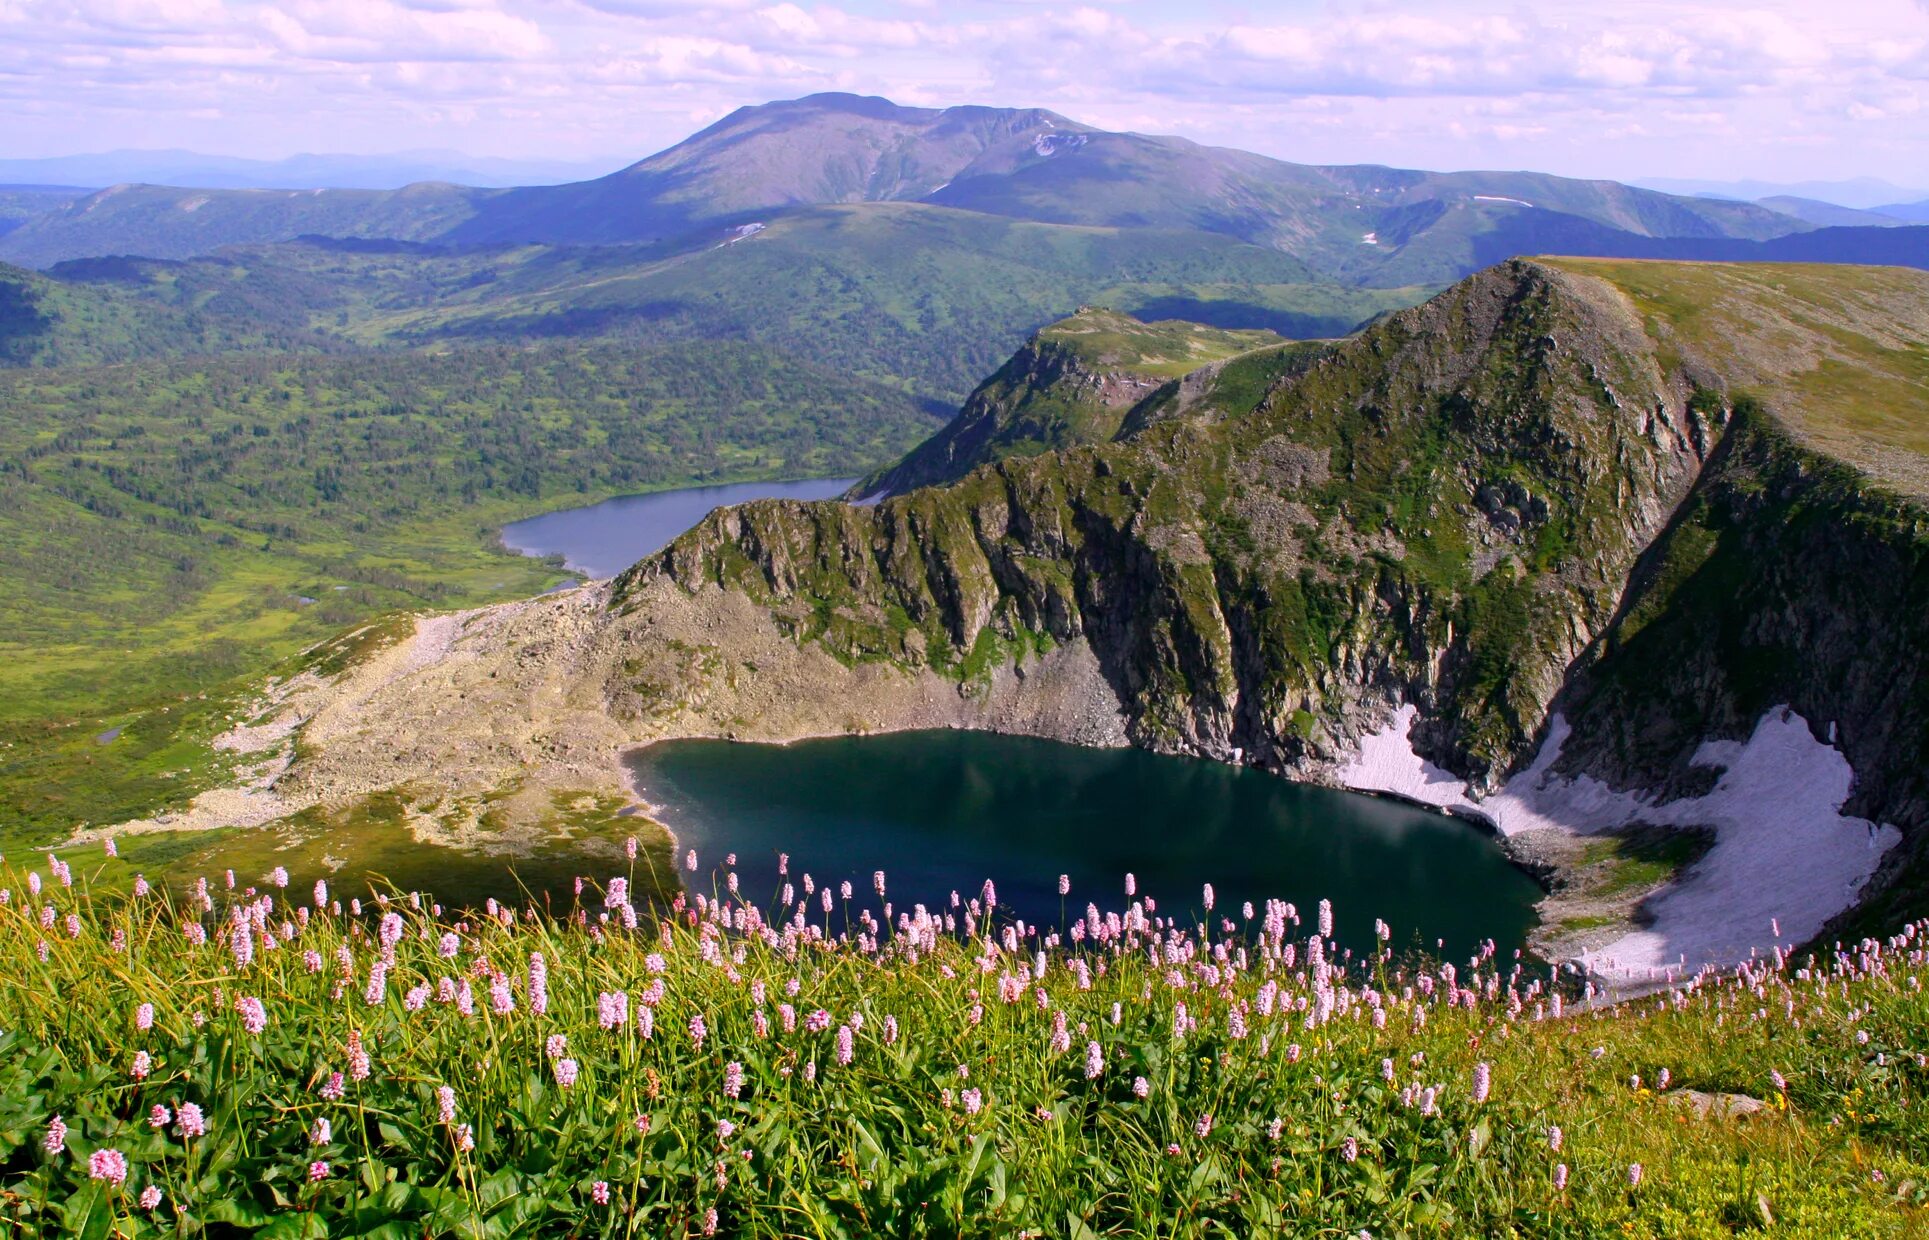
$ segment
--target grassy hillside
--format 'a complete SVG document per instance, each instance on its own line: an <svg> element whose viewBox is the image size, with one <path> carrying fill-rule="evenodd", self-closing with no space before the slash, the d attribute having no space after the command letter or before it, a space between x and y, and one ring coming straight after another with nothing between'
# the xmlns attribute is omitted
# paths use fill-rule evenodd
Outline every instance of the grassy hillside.
<svg viewBox="0 0 1929 1240"><path fill-rule="evenodd" d="M76 198L84 196L89 191L55 186L21 185L0 185L0 237L12 231L31 219L62 206Z"/></svg>
<svg viewBox="0 0 1929 1240"><path fill-rule="evenodd" d="M1822 959L1759 960L1666 997L1591 1009L1502 957L1443 962L1327 939L1287 904L1235 910L1164 899L1019 934L986 886L961 909L898 913L870 892L753 903L718 868L690 877L704 894L659 906L648 863L587 886L574 907L463 913L399 891L383 905L311 884L314 874L238 874L239 890L170 906L153 895L122 901L92 895L88 881L134 868L87 850L28 882L10 869L0 913L0 1051L0 1220L26 1234L107 1235L1057 1236L1468 1235L1727 1237L1744 1230L1817 1237L1919 1235L1929 1174L1924 922Z"/></svg>
<svg viewBox="0 0 1929 1240"><path fill-rule="evenodd" d="M1622 290L1652 330L1711 361L1735 388L1753 393L1809 445L1858 467L1887 486L1919 498L1929 495L1929 281L1916 269L1805 264L1737 264L1555 259L1563 269L1601 276Z"/></svg>
<svg viewBox="0 0 1929 1240"><path fill-rule="evenodd" d="M155 350L260 347L262 335L285 347L433 347L477 341L596 339L653 343L724 340L756 343L952 407L1032 331L1101 293L1129 304L1213 302L1228 327L1276 322L1303 335L1338 335L1387 308L1412 304L1428 289L1351 290L1310 283L1304 267L1285 255L1213 236L1046 226L904 204L874 204L801 213L729 245L444 249L400 244L319 241L227 250L217 257L178 264L140 260L82 260L56 266L40 302L52 321L31 361L114 359L151 340ZM139 310L163 328L138 334L100 321Z"/></svg>
<svg viewBox="0 0 1929 1240"><path fill-rule="evenodd" d="M316 282L289 274L246 282L232 278L225 263L177 264L100 259L75 262L53 276L0 265L0 366L70 367L230 352L271 352L297 349L343 351L349 346L312 329L309 322L338 298Z"/></svg>
<svg viewBox="0 0 1929 1240"><path fill-rule="evenodd" d="M1135 415L1183 376L1247 354L1277 354L1284 342L1271 332L1226 330L1180 321L1145 322L1104 307L1081 307L1076 314L1040 330L965 401L956 418L899 462L857 484L855 494L897 493L959 479L979 466L1012 457L1037 455L1074 446L1109 442L1128 424L1139 425Z"/></svg>
<svg viewBox="0 0 1929 1240"><path fill-rule="evenodd" d="M648 348L476 348L454 354L250 359L0 375L0 623L0 838L30 827L44 834L178 793L162 776L195 765L170 746L200 725L183 719L182 702L374 614L400 607L449 606L532 593L557 579L556 568L496 549L493 531L507 519L616 494L698 482L856 473L904 450L932 424L902 393L741 345ZM124 724L129 730L109 745L94 735Z"/></svg>

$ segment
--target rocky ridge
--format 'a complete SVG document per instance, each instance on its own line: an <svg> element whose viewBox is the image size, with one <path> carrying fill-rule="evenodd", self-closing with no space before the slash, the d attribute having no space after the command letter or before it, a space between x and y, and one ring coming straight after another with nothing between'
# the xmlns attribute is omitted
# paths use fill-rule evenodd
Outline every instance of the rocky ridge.
<svg viewBox="0 0 1929 1240"><path fill-rule="evenodd" d="M1246 411L1188 408L1175 381L1148 415L1051 452L1008 454L945 486L916 489L869 507L771 501L716 512L667 549L606 584L463 616L441 654L371 687L354 668L308 703L303 750L277 787L294 804L400 786L616 780L620 746L680 734L762 739L933 726L981 727L1249 763L1294 778L1332 781L1399 709L1412 712L1403 743L1476 809L1523 770L1635 791L1657 805L1709 791L1708 743L1745 741L1770 707L1790 705L1853 764L1852 811L1902 830L1869 891L1874 902L1919 903L1929 691L1921 666L1929 575L1921 504L1820 450L1802 390L1815 359L1753 343L1742 328L1773 305L1834 304L1863 277L1851 269L1736 269L1715 308L1669 309L1655 281L1707 279L1696 269L1560 261L1506 263L1282 369ZM1885 274L1913 295L1864 307L1865 372L1902 381L1929 337L1919 273Z"/></svg>

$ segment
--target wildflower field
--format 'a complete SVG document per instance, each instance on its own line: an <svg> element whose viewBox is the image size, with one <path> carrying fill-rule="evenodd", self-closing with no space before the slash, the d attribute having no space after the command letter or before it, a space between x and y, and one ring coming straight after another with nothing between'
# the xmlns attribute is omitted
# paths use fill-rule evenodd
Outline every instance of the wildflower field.
<svg viewBox="0 0 1929 1240"><path fill-rule="evenodd" d="M1766 959L1607 1007L1498 952L1440 962L1330 940L1330 908L1214 908L1209 888L1184 911L1143 896L1069 892L1066 925L1034 928L1003 916L992 885L936 908L895 906L886 884L821 886L799 873L768 906L743 902L727 865L713 871L715 893L639 908L628 875L583 883L574 909L439 909L425 893L352 898L284 875L216 879L187 892L89 890L99 851L0 872L0 1232L54 1236L1345 1236L1918 1234L1929 1189L1929 1003L1921 988L1929 923L1814 957ZM1686 1105L1717 1093L1764 1104L1740 1118Z"/></svg>

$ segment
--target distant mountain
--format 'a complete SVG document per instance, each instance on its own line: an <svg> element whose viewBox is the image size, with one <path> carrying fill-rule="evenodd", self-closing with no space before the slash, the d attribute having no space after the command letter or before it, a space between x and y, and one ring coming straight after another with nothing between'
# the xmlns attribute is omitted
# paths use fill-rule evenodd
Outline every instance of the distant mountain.
<svg viewBox="0 0 1929 1240"><path fill-rule="evenodd" d="M1875 209L1878 213L1912 223L1929 223L1929 200L1919 202L1890 204Z"/></svg>
<svg viewBox="0 0 1929 1240"><path fill-rule="evenodd" d="M0 159L0 183L71 185L96 188L135 183L223 189L298 189L331 188L394 189L428 180L486 187L552 184L580 180L598 173L609 164L474 157L451 151L427 150L375 155L302 154L275 161L211 155L182 150L119 150L95 154L33 159Z"/></svg>
<svg viewBox="0 0 1929 1240"><path fill-rule="evenodd" d="M1779 196L1804 198L1856 209L1880 209L1880 205L1929 196L1929 185L1910 188L1872 176L1840 181L1809 181L1785 183L1750 180L1724 181L1696 179L1649 178L1634 180L1632 184L1677 195L1710 196L1752 202Z"/></svg>
<svg viewBox="0 0 1929 1240"><path fill-rule="evenodd" d="M1647 238L1598 230L1580 230L1542 253L1598 257L1731 262L1791 262L1878 265L1929 269L1929 226L1824 228L1763 241L1701 238ZM1487 262L1499 262L1510 256L1504 246L1485 250Z"/></svg>
<svg viewBox="0 0 1929 1240"><path fill-rule="evenodd" d="M1758 199L1758 205L1798 218L1820 227L1891 227L1907 223L1903 218L1877 210L1866 210L1844 207L1825 201L1786 195Z"/></svg>
<svg viewBox="0 0 1929 1240"><path fill-rule="evenodd" d="M0 237L16 229L30 219L62 206L89 193L86 189L72 187L29 184L12 185L0 183Z"/></svg>
<svg viewBox="0 0 1929 1240"><path fill-rule="evenodd" d="M301 235L395 239L443 244L541 244L675 243L701 249L789 212L832 204L905 201L1045 223L1216 234L1282 251L1302 261L1320 277L1366 287L1448 282L1500 255L1561 251L1564 237L1766 239L1810 228L1800 219L1751 204L1676 197L1608 182L1506 172L1429 173L1371 166L1314 167L1172 138L1104 132L1040 109L901 107L883 99L831 94L740 109L680 144L609 176L571 184L498 189L429 182L395 190L237 190L118 186L28 221L0 240L0 259L37 267L76 257L119 253L181 259L231 244L285 241Z"/></svg>

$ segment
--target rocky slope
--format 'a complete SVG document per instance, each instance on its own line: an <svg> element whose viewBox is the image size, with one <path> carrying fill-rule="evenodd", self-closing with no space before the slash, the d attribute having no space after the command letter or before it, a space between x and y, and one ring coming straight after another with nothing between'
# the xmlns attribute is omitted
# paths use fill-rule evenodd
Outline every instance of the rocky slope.
<svg viewBox="0 0 1929 1240"><path fill-rule="evenodd" d="M715 733L753 739L937 725L976 726L1187 753L1479 811L1558 871L1569 907L1603 895L1616 925L1661 881L1704 896L1662 916L1641 950L1650 962L1767 938L1695 936L1724 906L1721 873L1776 887L1789 936L1809 937L1848 902L1879 861L1876 898L1914 909L1921 901L1929 632L1920 439L1929 407L1929 275L1901 270L1553 262L1504 263L1338 344L1300 353L1236 409L1172 383L1106 433L1043 455L1008 454L945 486L919 488L869 507L769 501L717 512L660 554L593 590L466 615L443 646L377 685L351 674L303 700L305 750L275 790L292 804L386 788L614 781L614 749L650 737ZM1772 764L1758 741L1841 764L1844 791L1808 817L1831 889L1804 896L1801 857L1758 880L1774 832L1743 835L1747 772ZM1555 916L1554 948L1585 946L1584 919ZM1666 827L1658 853L1629 830Z"/></svg>
<svg viewBox="0 0 1929 1240"><path fill-rule="evenodd" d="M851 492L856 497L890 495L960 478L976 467L1015 455L1034 455L1079 444L1101 443L1117 437L1125 426L1137 430L1153 410L1168 402L1195 405L1218 385L1212 382L1231 358L1259 353L1249 368L1275 369L1273 359L1291 350L1279 337L1268 331L1228 331L1185 322L1146 323L1112 310L1089 306L1033 334L1003 367L973 391L954 420L895 465L861 481ZM1255 392L1244 403L1250 409Z"/></svg>

